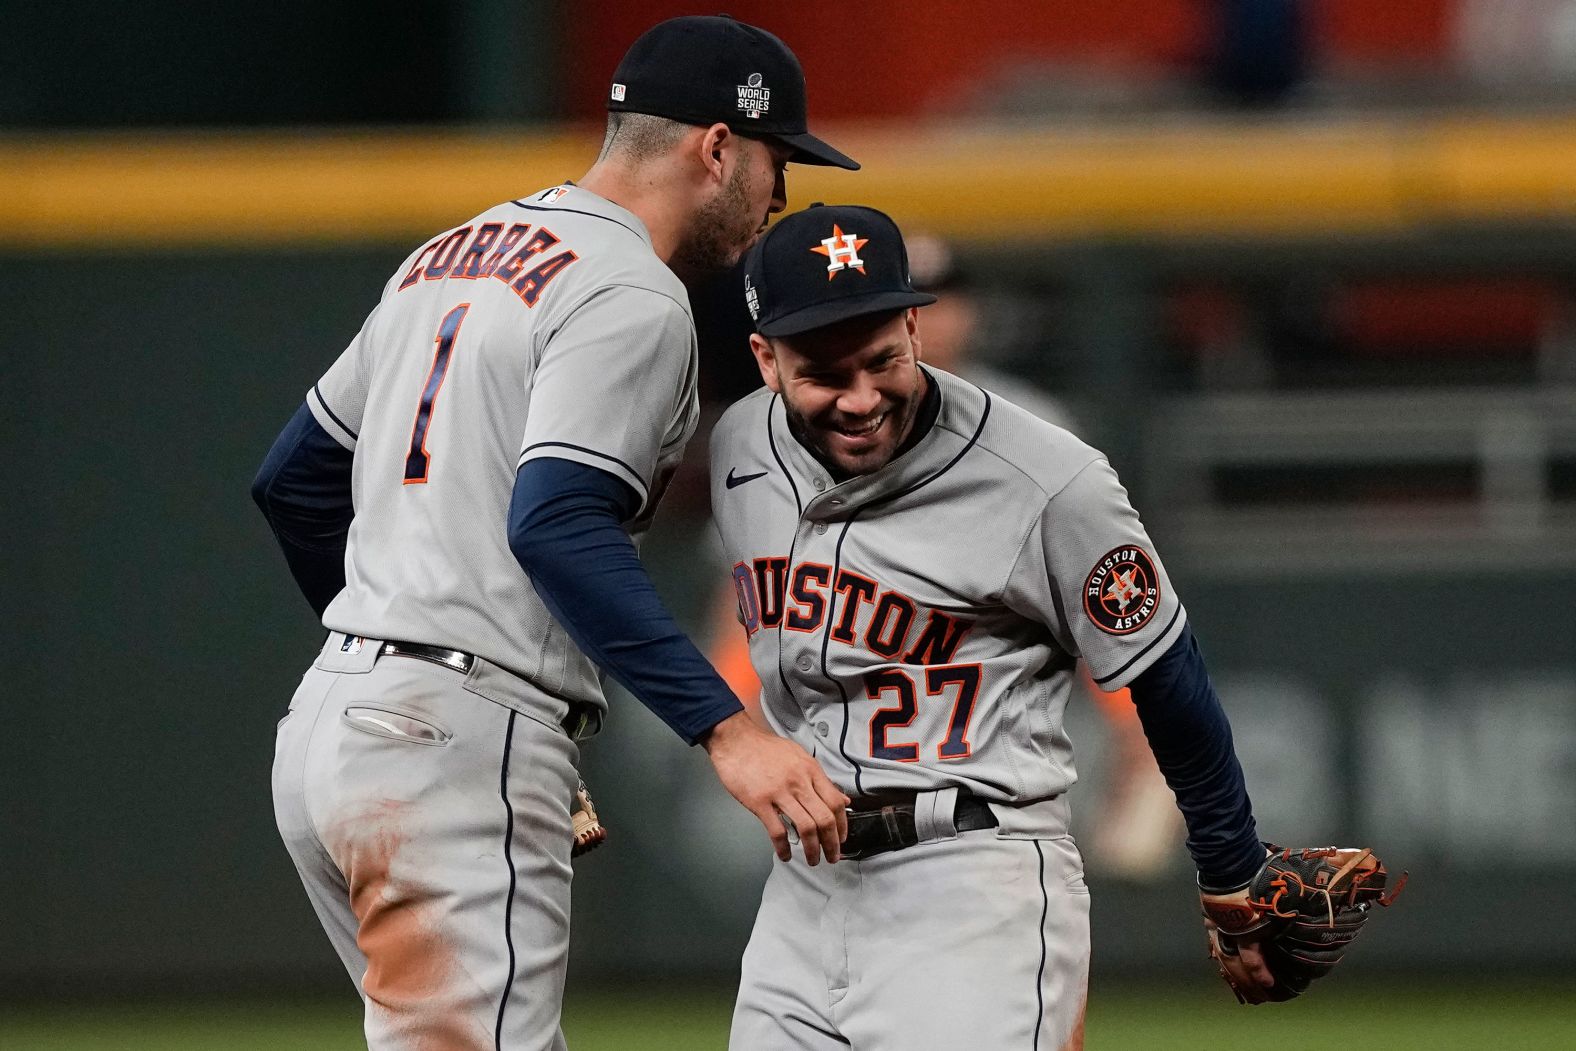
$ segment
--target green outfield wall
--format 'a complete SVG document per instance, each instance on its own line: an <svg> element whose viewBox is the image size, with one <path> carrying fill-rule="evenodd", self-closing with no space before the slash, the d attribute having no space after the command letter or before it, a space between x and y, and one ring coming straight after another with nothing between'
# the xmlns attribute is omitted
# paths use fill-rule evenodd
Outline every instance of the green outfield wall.
<svg viewBox="0 0 1576 1051"><path fill-rule="evenodd" d="M274 434L351 335L407 247L398 239L355 247L81 249L71 242L8 251L0 260L0 317L5 318L5 741L0 787L6 810L0 845L0 985L14 993L134 987L325 985L344 981L274 832L268 788L273 728L320 638L247 494L250 478ZM1251 574L1188 554L1170 565L1232 717L1265 832L1290 839L1374 842L1414 874L1406 899L1370 936L1356 967L1395 967L1576 969L1576 946L1545 932L1576 922L1567 878L1576 854L1576 573L1557 551L1548 556L1394 570L1314 570L1294 561ZM706 764L624 696L607 733L586 749L586 770L613 831L613 844L577 864L574 968L579 975L725 975L735 966L768 857L759 827L716 789ZM1171 874L1150 885L1123 884L1091 867L1098 966L1119 971L1202 961L1188 874L1179 851ZM1124 343L1130 376L1145 372L1141 294L1151 257L1140 246L1084 293L1083 338ZM675 505L648 550L662 589L693 620L705 604L716 569L694 561L703 508ZM1147 446L1144 417L1114 430L1100 407L1116 396L1097 358L1083 362L1075 400L1137 479ZM1080 835L1098 822L1106 761L1102 723L1085 703L1068 717L1086 782L1075 789ZM1160 514L1156 543L1192 550ZM1445 916L1472 916L1468 938ZM998 271L1037 272L998 256Z"/></svg>

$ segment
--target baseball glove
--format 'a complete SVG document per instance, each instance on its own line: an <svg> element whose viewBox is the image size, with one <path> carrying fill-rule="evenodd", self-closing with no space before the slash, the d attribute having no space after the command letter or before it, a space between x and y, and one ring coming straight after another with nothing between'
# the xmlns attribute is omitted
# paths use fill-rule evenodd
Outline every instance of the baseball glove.
<svg viewBox="0 0 1576 1051"><path fill-rule="evenodd" d="M1387 890L1388 871L1371 850L1329 847L1292 849L1266 844L1270 855L1247 887L1226 894L1200 891L1211 956L1240 1003L1290 1000L1303 993L1314 980L1328 974L1342 958L1376 906L1389 906L1407 881L1404 871L1393 890ZM1251 977L1238 948L1250 940L1257 948L1275 981L1268 990Z"/></svg>
<svg viewBox="0 0 1576 1051"><path fill-rule="evenodd" d="M571 858L578 857L594 849L606 841L608 833L605 827L600 823L596 810L583 779L579 781L575 796L572 811L573 844L571 850Z"/></svg>

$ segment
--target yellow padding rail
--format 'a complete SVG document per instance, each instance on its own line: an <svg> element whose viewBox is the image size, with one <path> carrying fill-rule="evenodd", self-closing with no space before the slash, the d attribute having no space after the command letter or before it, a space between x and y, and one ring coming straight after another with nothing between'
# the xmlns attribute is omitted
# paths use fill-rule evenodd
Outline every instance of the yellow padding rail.
<svg viewBox="0 0 1576 1051"><path fill-rule="evenodd" d="M816 200L868 203L887 209L902 223L963 239L1020 242L1084 236L1298 236L1389 231L1441 221L1576 218L1576 116L1513 119L1421 118L1266 123L1201 120L1163 125L962 127L834 127L823 134L866 164L859 174L795 165L788 174L791 209ZM0 247L28 249L242 248L415 239L464 220L489 205L581 174L594 158L599 132L590 128L511 133L299 131L258 134L121 134L0 137Z"/></svg>

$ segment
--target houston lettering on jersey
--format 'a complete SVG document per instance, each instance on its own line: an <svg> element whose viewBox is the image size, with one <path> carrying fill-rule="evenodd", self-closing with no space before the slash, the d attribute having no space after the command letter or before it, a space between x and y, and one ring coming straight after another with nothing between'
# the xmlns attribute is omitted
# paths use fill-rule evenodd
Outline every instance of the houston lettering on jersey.
<svg viewBox="0 0 1576 1051"><path fill-rule="evenodd" d="M764 627L811 633L823 628L829 609L835 609L835 619L829 628L830 639L851 646L860 646L885 660L918 665L947 665L975 622L940 611L926 608L900 592L850 569L834 569L823 563L801 562L790 571L785 557L768 557L734 565L732 573L744 626L751 636Z"/></svg>
<svg viewBox="0 0 1576 1051"><path fill-rule="evenodd" d="M464 226L436 239L419 253L397 290L403 291L422 281L437 281L446 277L457 280L492 278L508 284L528 307L533 307L547 284L559 273L579 258L573 250L565 250L547 257L527 268L529 263L560 242L559 238L544 227L538 227L531 233L531 224L514 223L505 228L502 222L487 222L476 228Z"/></svg>

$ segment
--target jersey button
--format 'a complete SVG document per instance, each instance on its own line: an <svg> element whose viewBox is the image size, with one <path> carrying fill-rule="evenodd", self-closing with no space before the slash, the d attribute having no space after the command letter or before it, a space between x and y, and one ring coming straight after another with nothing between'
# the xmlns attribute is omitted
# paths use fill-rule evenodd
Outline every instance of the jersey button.
<svg viewBox="0 0 1576 1051"><path fill-rule="evenodd" d="M819 736L824 737L828 736L829 732L829 725L825 721L816 723L816 731Z"/></svg>
<svg viewBox="0 0 1576 1051"><path fill-rule="evenodd" d="M813 530L818 534L826 534L828 526L826 522L817 522Z"/></svg>
<svg viewBox="0 0 1576 1051"><path fill-rule="evenodd" d="M810 671L812 666L812 659L808 656L801 656L796 663L801 671Z"/></svg>
<svg viewBox="0 0 1576 1051"><path fill-rule="evenodd" d="M827 485L827 481L823 478L818 477L813 480L814 487L818 492L826 490Z"/></svg>

